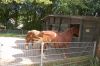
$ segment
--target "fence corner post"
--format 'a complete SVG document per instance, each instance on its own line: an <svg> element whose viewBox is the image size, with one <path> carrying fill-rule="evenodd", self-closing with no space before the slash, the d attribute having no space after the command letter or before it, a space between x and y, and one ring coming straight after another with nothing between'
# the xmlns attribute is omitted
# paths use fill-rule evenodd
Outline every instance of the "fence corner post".
<svg viewBox="0 0 100 66"><path fill-rule="evenodd" d="M94 42L93 53L93 57L95 57L96 50L96 46L97 42L95 40Z"/></svg>
<svg viewBox="0 0 100 66"><path fill-rule="evenodd" d="M41 52L41 57L40 66L43 66L43 52L44 48L43 50L44 44L43 40L41 43L41 50L40 48Z"/></svg>

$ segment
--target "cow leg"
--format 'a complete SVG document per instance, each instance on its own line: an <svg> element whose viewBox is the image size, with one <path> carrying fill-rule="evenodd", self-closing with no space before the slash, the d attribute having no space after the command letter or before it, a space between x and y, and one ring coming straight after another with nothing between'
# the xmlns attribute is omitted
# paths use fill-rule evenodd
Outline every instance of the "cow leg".
<svg viewBox="0 0 100 66"><path fill-rule="evenodd" d="M28 36L28 33L25 39L25 44L24 48L27 49L28 49L28 44L30 40Z"/></svg>
<svg viewBox="0 0 100 66"><path fill-rule="evenodd" d="M34 43L33 45L34 42L32 40L32 48L34 48Z"/></svg>
<svg viewBox="0 0 100 66"><path fill-rule="evenodd" d="M30 39L26 39L25 48L25 49L29 49L29 45Z"/></svg>
<svg viewBox="0 0 100 66"><path fill-rule="evenodd" d="M28 44L27 42L25 45L25 49L29 49Z"/></svg>

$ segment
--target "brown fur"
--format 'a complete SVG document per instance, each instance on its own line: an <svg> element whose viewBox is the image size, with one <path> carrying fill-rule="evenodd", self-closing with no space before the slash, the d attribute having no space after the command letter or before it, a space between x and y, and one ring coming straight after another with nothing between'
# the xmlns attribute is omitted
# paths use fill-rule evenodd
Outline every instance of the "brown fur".
<svg viewBox="0 0 100 66"><path fill-rule="evenodd" d="M78 29L74 27L70 28L69 29L64 31L65 32L60 32L60 33L53 31L42 31L37 35L35 35L35 33L31 31L27 33L26 40L26 44L25 45L27 49L28 45L28 44L31 40L32 43L36 40L42 39L44 43L45 42L71 42L72 40L73 35L76 34L78 35L79 33L79 29ZM59 44L59 45L56 43L52 43L52 46L57 48L61 48L65 46L65 44ZM45 43L44 45L44 49L48 48L47 47L47 44L49 44L49 43ZM66 43L66 45L67 45L67 44Z"/></svg>

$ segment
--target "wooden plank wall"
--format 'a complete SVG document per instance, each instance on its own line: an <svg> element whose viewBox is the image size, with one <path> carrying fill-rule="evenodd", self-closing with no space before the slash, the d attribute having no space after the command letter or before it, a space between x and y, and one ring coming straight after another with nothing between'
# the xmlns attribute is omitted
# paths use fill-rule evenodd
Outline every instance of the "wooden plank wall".
<svg viewBox="0 0 100 66"><path fill-rule="evenodd" d="M97 38L98 42L97 40L98 44L97 42L97 47L96 51L97 49L96 54L99 59L100 62L100 22L98 22L97 27L98 25L99 30L98 28L97 36L95 36L99 38Z"/></svg>
<svg viewBox="0 0 100 66"><path fill-rule="evenodd" d="M82 33L81 37L82 35L82 41L94 41L96 39L94 39L96 32L95 34L96 28L96 22L94 21L84 21L83 24Z"/></svg>

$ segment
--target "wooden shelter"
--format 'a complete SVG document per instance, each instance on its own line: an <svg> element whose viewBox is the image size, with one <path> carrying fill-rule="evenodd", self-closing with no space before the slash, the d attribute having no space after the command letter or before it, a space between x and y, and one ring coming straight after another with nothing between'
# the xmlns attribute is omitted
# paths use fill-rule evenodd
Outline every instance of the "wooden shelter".
<svg viewBox="0 0 100 66"><path fill-rule="evenodd" d="M80 30L79 37L73 37L73 41L86 42L91 42L96 41L97 42L97 46L96 51L97 49L96 54L97 56L100 60L100 17L90 16L72 16L58 15L49 15L47 16L42 19L43 23L43 30L50 30L63 31L68 28L72 26L72 25L77 26L78 26Z"/></svg>
<svg viewBox="0 0 100 66"><path fill-rule="evenodd" d="M58 15L49 15L47 16L42 19L43 23L43 30L50 30L63 31L68 28L72 26L78 26L80 30L79 37L73 37L73 41L85 41L85 42L89 41L87 42L92 41L97 41L100 37L100 17L86 16L72 16Z"/></svg>

